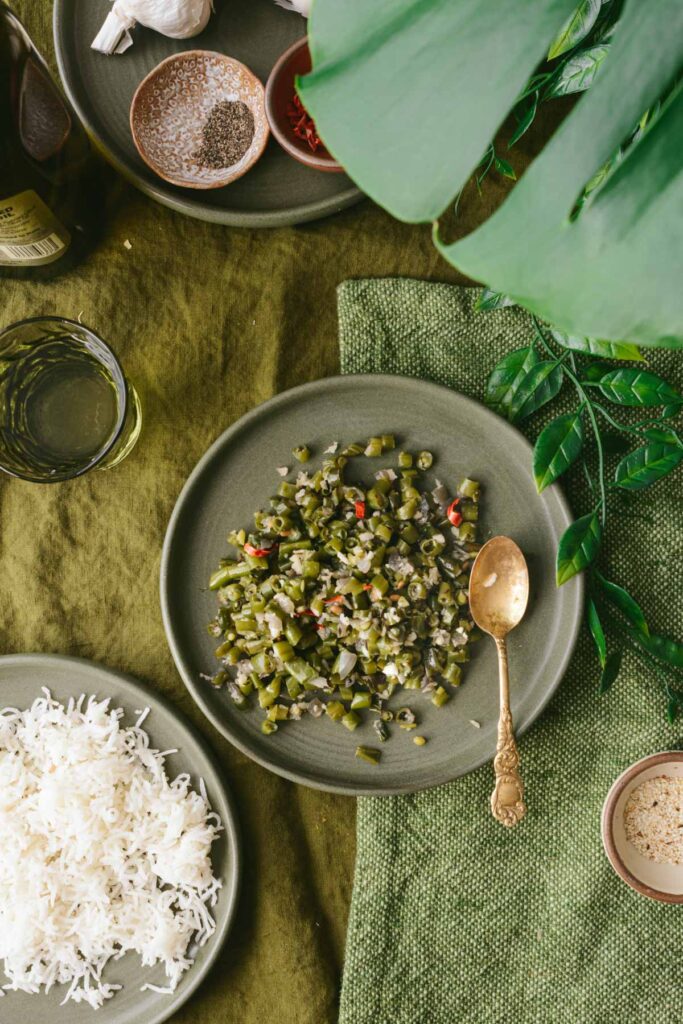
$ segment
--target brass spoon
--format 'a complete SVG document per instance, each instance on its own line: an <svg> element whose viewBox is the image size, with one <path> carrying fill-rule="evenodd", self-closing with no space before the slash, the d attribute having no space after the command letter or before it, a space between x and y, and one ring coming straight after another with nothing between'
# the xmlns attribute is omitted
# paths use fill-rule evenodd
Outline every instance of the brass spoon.
<svg viewBox="0 0 683 1024"><path fill-rule="evenodd" d="M515 826L526 814L523 783L519 773L519 755L514 736L510 709L508 663L505 637L523 618L528 603L529 581L527 565L521 550L510 538L499 536L491 539L481 548L472 567L469 590L470 611L478 627L494 639L498 653L500 688L500 709L496 755L494 759L495 787L491 797L491 806L494 817L507 827Z"/></svg>

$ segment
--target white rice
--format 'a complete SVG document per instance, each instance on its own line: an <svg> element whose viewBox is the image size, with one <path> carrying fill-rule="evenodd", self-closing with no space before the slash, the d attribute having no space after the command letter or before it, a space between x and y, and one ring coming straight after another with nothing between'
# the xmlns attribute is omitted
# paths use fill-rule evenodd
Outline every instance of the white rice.
<svg viewBox="0 0 683 1024"><path fill-rule="evenodd" d="M147 967L163 964L168 984L142 986L170 994L193 961L187 950L191 944L203 945L216 929L210 912L221 884L212 874L210 847L223 826L209 806L203 782L195 793L185 773L170 782L164 769L165 753L151 748L149 735L140 727L150 710L143 709L135 726L124 727L122 709L110 708L110 701L83 696L63 707L46 691L25 711L5 707L0 713L0 956L8 982L3 989L37 993L59 983L70 986L64 998L99 1008L122 986L101 980L105 964L133 950Z"/></svg>

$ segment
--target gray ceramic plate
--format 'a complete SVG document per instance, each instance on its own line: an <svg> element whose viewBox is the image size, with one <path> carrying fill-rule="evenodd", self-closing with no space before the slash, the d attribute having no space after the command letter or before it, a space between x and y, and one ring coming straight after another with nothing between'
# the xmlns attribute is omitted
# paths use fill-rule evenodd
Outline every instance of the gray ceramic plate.
<svg viewBox="0 0 683 1024"><path fill-rule="evenodd" d="M191 774L193 786L203 777L212 807L220 816L226 830L214 844L212 854L214 873L224 884L213 913L218 928L207 944L197 951L194 966L188 969L173 996L139 990L146 981L164 985L164 968L143 969L138 956L131 954L108 966L104 973L105 980L123 984L124 988L95 1013L86 1003L59 1006L65 994L62 986L47 994L31 995L10 991L0 1002L1 1024L84 1024L95 1020L100 1024L160 1024L170 1018L201 984L218 955L229 930L236 906L240 869L238 827L231 799L212 756L202 741L175 709L152 690L130 677L82 659L45 655L11 655L0 657L0 706L28 707L46 685L61 702L84 693L111 697L113 705L125 709L127 725L134 721L136 710L150 706L151 712L144 725L157 749L178 748L179 752L167 758L167 771L173 777L185 770ZM6 980L0 963L0 982Z"/></svg>
<svg viewBox="0 0 683 1024"><path fill-rule="evenodd" d="M282 393L244 416L218 439L195 468L181 494L169 524L162 557L161 600L166 631L176 664L196 701L219 730L241 750L275 772L305 784L350 794L407 792L442 783L467 772L491 758L495 745L497 713L497 673L494 643L482 640L464 674L463 686L446 706L439 710L417 693L401 699L417 709L428 744L421 748L414 745L410 733L400 732L382 747L382 762L376 768L353 757L357 744L377 745L369 722L350 733L327 718L288 723L270 737L260 734L260 710L239 711L223 691L215 691L199 677L216 669L206 625L215 612L215 595L206 590L207 579L227 551L226 536L229 528L251 526L253 512L264 505L280 481L275 467L292 464L291 447L306 442L318 453L334 440L346 442L393 431L402 446L413 450L428 449L436 454L433 476L452 483L467 473L483 483L483 515L488 534L506 533L514 538L528 558L533 596L526 620L510 637L513 712L519 733L524 731L538 715L560 681L575 644L581 615L582 584L576 579L558 590L553 579L557 541L571 519L560 490L553 486L538 496L531 474L531 447L516 430L479 404L444 387L409 378L367 375L329 378ZM385 462L371 460L373 472Z"/></svg>
<svg viewBox="0 0 683 1024"><path fill-rule="evenodd" d="M185 49L219 50L243 62L264 82L280 54L305 32L305 21L299 15L283 10L271 0L215 0L216 10L204 32L189 40L174 41L141 26L133 30L134 44L125 54L108 56L92 50L90 45L111 7L110 0L54 0L54 33L58 67L66 90L81 118L112 164L141 190L165 205L197 218L235 226L266 227L303 222L332 214L357 202L363 196L345 175L322 173L305 167L289 157L272 137L261 160L243 177L224 188L201 194L165 183L142 161L133 143L129 125L129 110L134 91L145 76L163 59Z"/></svg>

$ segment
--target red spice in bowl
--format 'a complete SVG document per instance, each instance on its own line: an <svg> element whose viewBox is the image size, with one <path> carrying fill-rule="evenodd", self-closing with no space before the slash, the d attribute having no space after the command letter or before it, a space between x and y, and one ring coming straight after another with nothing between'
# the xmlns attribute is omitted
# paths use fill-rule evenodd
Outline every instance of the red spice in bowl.
<svg viewBox="0 0 683 1024"><path fill-rule="evenodd" d="M273 68L266 84L265 98L266 112L272 133L287 153L300 162L310 167L324 171L340 172L344 169L334 160L319 137L313 120L305 109L296 92L295 81L297 76L307 74L311 69L311 59L307 41L304 37L283 53Z"/></svg>
<svg viewBox="0 0 683 1024"><path fill-rule="evenodd" d="M305 109L298 95L294 93L292 100L288 108L288 116L293 134L298 138L306 142L311 151L315 152L322 147L322 143L317 133L315 123Z"/></svg>

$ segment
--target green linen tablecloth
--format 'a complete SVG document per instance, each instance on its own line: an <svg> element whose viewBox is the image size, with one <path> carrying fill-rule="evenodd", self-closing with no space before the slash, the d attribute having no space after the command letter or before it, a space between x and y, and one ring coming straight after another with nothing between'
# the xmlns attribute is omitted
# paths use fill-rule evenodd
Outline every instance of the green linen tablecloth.
<svg viewBox="0 0 683 1024"><path fill-rule="evenodd" d="M612 781L632 760L673 745L681 733L665 724L665 703L652 675L628 655L614 690L599 698L591 640L584 634L559 691L521 746L530 815L516 830L506 831L490 816L491 767L486 767L448 785L407 797L363 798L358 801L356 878L350 914L340 1024L605 1024L615 1022L666 1024L682 1020L679 943L683 934L678 907L651 902L629 890L612 871L601 849L600 809ZM339 288L341 358L344 372L392 372L424 377L482 398L485 368L532 336L525 311L473 312L475 290L415 281L369 280L347 282ZM683 508L680 474L629 500L611 523L606 563L613 577L631 590L649 614L654 631L679 635L683 632ZM680 387L683 382L681 355L656 353L647 362ZM568 496L577 495L578 473L569 476Z"/></svg>

